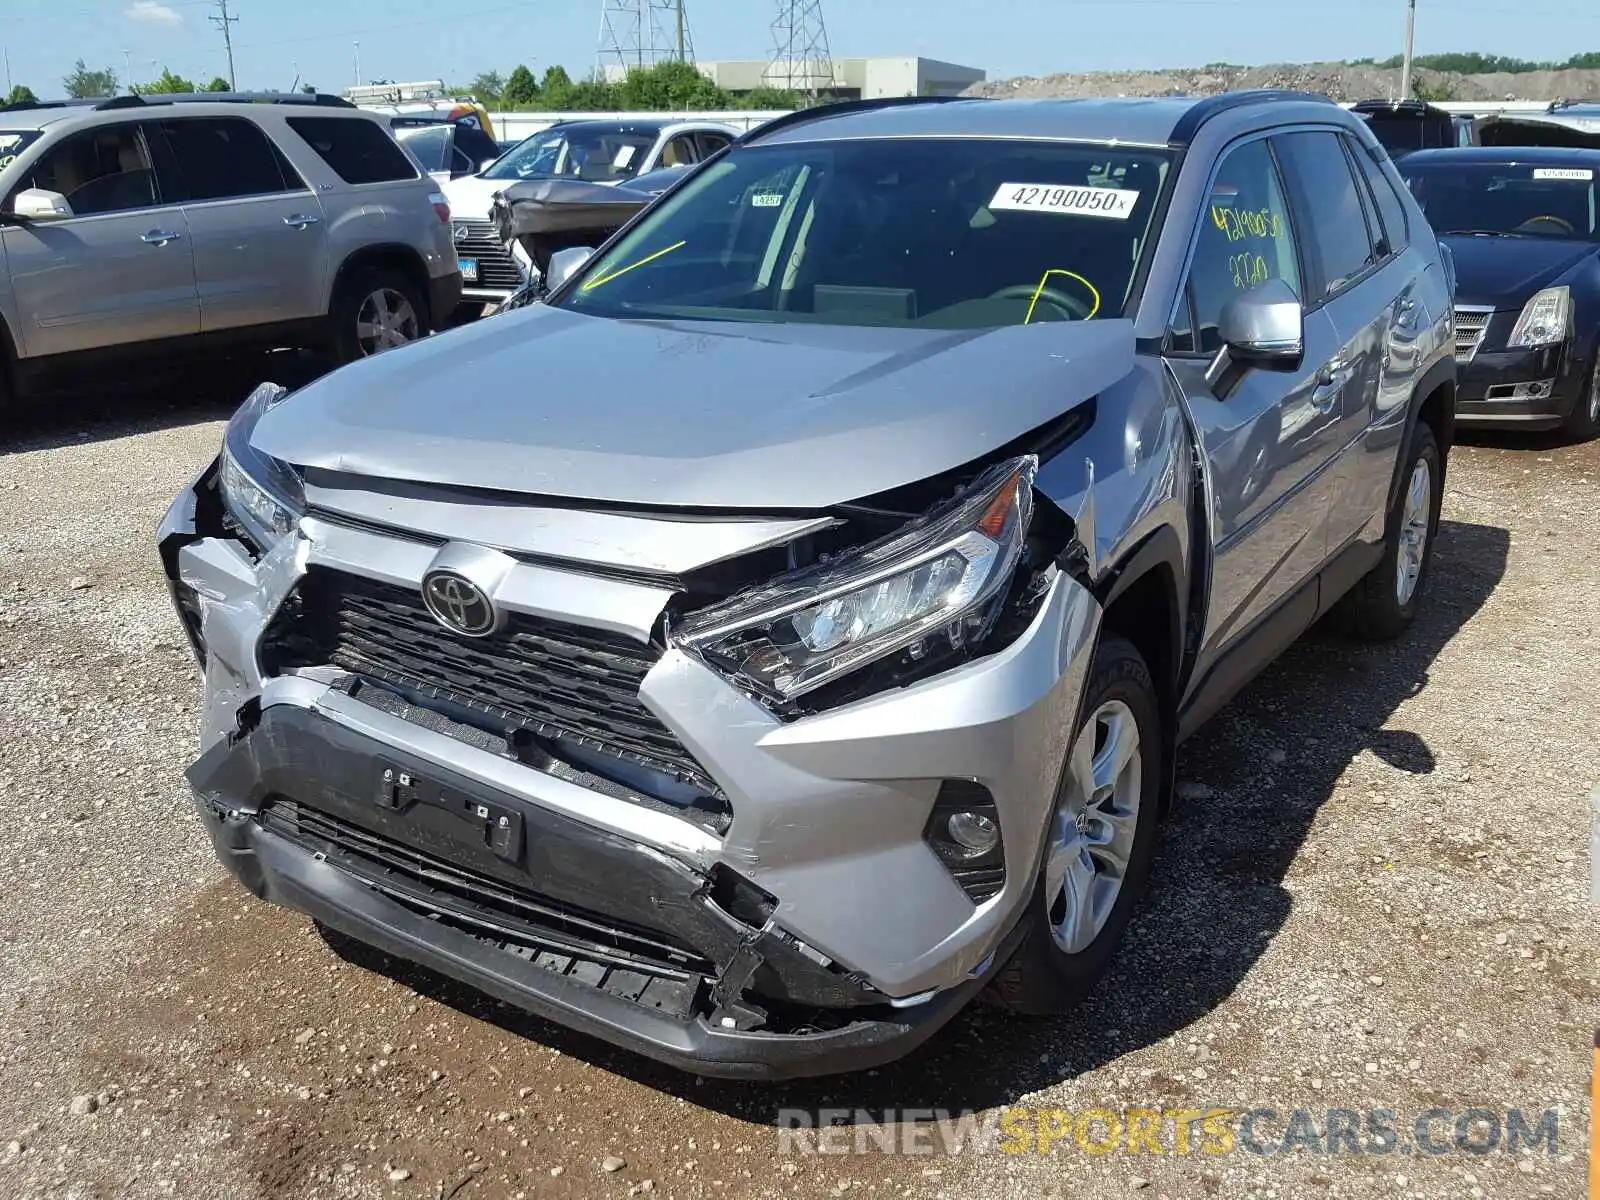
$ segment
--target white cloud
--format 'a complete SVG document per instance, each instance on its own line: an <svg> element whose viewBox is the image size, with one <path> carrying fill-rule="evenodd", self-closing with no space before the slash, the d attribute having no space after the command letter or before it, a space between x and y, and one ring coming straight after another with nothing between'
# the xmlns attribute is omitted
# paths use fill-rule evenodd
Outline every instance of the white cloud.
<svg viewBox="0 0 1600 1200"><path fill-rule="evenodd" d="M156 26L175 27L183 24L183 17L172 8L155 0L134 0L123 13L127 18L142 23Z"/></svg>

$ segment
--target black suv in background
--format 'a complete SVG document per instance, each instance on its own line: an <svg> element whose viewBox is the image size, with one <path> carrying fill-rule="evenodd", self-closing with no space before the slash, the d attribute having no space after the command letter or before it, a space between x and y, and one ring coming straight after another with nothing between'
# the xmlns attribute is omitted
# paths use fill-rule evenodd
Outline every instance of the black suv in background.
<svg viewBox="0 0 1600 1200"><path fill-rule="evenodd" d="M1366 122L1378 140L1395 160L1416 150L1476 145L1473 117L1452 113L1421 100L1365 100L1351 106L1351 111Z"/></svg>

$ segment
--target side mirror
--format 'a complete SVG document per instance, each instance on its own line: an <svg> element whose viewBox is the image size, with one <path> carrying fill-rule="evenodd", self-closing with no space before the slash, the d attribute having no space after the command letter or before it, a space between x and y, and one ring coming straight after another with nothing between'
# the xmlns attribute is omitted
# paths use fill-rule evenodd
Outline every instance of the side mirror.
<svg viewBox="0 0 1600 1200"><path fill-rule="evenodd" d="M1304 357L1304 309L1294 290L1283 279L1270 279L1237 296L1227 303L1220 314L1218 332L1224 346L1207 370L1207 381L1215 393L1232 389L1231 385L1245 369L1292 370L1299 366Z"/></svg>
<svg viewBox="0 0 1600 1200"><path fill-rule="evenodd" d="M70 218L75 215L70 203L62 193L34 188L21 191L15 196L12 211L16 217L31 221L50 221Z"/></svg>
<svg viewBox="0 0 1600 1200"><path fill-rule="evenodd" d="M553 291L562 285L584 266L596 251L590 247L575 247L559 251L552 255L546 281L547 291Z"/></svg>

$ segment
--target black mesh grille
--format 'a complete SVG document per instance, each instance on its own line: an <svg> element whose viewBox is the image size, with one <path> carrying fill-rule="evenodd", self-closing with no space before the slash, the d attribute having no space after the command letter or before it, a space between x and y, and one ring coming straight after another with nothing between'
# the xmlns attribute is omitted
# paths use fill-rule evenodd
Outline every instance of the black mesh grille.
<svg viewBox="0 0 1600 1200"><path fill-rule="evenodd" d="M640 701L639 687L661 652L619 634L513 614L503 629L485 638L465 638L448 631L430 615L417 591L330 570L313 568L279 612L262 643L262 668L268 676L299 667L331 664L363 677L497 718L509 728L527 729L539 736L600 751L718 794L717 786L674 735Z"/></svg>

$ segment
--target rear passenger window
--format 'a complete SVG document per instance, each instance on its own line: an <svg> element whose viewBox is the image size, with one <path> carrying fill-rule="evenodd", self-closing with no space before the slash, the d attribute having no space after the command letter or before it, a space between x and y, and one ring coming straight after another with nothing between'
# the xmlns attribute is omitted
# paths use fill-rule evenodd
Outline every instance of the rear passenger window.
<svg viewBox="0 0 1600 1200"><path fill-rule="evenodd" d="M1312 305L1341 289L1376 260L1361 199L1338 136L1334 132L1306 131L1273 138L1292 192L1309 260L1316 265L1322 286L1320 294L1307 298Z"/></svg>
<svg viewBox="0 0 1600 1200"><path fill-rule="evenodd" d="M1289 207L1273 157L1265 140L1255 140L1226 152L1216 172L1192 258L1186 289L1193 307L1193 320L1181 302L1171 329L1174 349L1213 352L1221 348L1218 326L1223 308L1234 296L1271 279L1285 280L1298 296L1302 293Z"/></svg>
<svg viewBox="0 0 1600 1200"><path fill-rule="evenodd" d="M164 182L172 200L196 202L282 193L299 185L285 178L277 156L264 133L255 124L240 118L187 118L158 122L157 127L171 149L178 178Z"/></svg>
<svg viewBox="0 0 1600 1200"><path fill-rule="evenodd" d="M418 179L417 170L387 131L375 121L351 117L289 117L286 123L305 140L343 181L350 185Z"/></svg>
<svg viewBox="0 0 1600 1200"><path fill-rule="evenodd" d="M1382 167L1365 148L1352 145L1352 153L1375 196L1385 235L1393 252L1399 252L1409 244L1408 224L1404 205L1394 183Z"/></svg>

